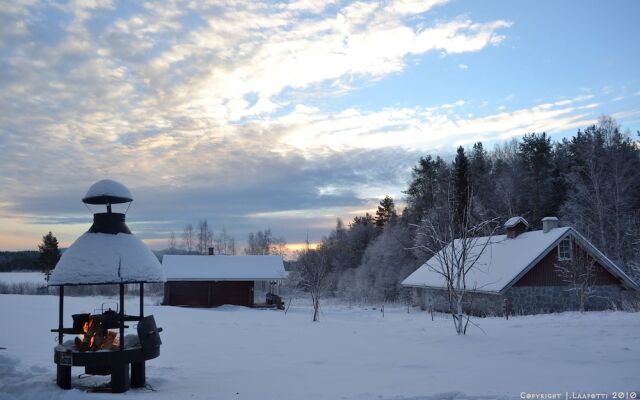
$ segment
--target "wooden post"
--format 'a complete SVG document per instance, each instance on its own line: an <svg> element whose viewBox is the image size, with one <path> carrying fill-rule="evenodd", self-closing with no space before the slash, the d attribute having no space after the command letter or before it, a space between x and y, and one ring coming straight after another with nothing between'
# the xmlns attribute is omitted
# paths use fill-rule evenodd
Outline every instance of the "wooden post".
<svg viewBox="0 0 640 400"><path fill-rule="evenodd" d="M61 388L66 390L71 389L71 366L61 365L57 364L57 374L56 379L57 385ZM59 314L58 337L58 343L61 344L63 343L63 325L64 303L64 285L59 286Z"/></svg>
<svg viewBox="0 0 640 400"><path fill-rule="evenodd" d="M122 282L119 287L120 291L120 324L119 328L120 342L120 350L123 351L124 349L125 342L124 333L124 327L125 323L124 318L124 285Z"/></svg>
<svg viewBox="0 0 640 400"><path fill-rule="evenodd" d="M146 382L146 368L145 361L131 363L131 376L130 383L131 387L139 388L145 386ZM140 320L141 323L144 316L144 283L141 282L139 287L140 301L140 307L139 314Z"/></svg>
<svg viewBox="0 0 640 400"><path fill-rule="evenodd" d="M64 285L59 286L59 322L58 329L59 327L58 338L58 343L61 344L63 343L63 321L64 299Z"/></svg>
<svg viewBox="0 0 640 400"><path fill-rule="evenodd" d="M139 313L140 319L141 321L144 316L144 283L141 282L139 285L140 285L139 293L140 299L140 309Z"/></svg>

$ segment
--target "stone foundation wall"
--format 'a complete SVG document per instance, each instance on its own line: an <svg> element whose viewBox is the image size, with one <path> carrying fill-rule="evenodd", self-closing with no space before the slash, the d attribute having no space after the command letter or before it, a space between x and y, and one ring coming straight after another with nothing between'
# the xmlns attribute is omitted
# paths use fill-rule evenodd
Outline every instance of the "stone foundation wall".
<svg viewBox="0 0 640 400"><path fill-rule="evenodd" d="M478 316L499 316L504 315L504 309L505 299L508 299L509 313L519 315L575 311L579 310L579 301L574 291L568 291L566 286L519 286L511 288L504 294L467 293L463 305L465 313ZM587 300L585 306L587 311L615 309L630 310L637 309L640 305L640 295L636 291L625 290L619 285L600 285L595 287L594 296ZM425 310L429 310L431 306L435 312L450 312L450 306L446 290L421 288L415 291L419 306Z"/></svg>
<svg viewBox="0 0 640 400"><path fill-rule="evenodd" d="M548 313L579 310L579 301L575 292L570 290L565 286L520 286L510 288L505 294L509 301L510 307L510 312L516 314L531 314ZM622 306L623 292L630 292L625 290L619 285L599 285L594 288L595 292L592 297L586 300L585 307L586 311L591 311L623 308Z"/></svg>
<svg viewBox="0 0 640 400"><path fill-rule="evenodd" d="M504 304L504 296L497 294L471 293L467 293L463 305L463 309L465 313L478 316L502 315ZM432 289L423 288L418 290L418 294L419 304L422 309L429 310L432 306L434 311L439 312L450 312L450 304L446 290Z"/></svg>

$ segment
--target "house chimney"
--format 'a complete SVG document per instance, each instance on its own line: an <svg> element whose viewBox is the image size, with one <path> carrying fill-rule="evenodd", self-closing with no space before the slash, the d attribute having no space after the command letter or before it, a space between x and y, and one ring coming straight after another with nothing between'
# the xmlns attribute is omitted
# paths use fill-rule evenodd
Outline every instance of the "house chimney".
<svg viewBox="0 0 640 400"><path fill-rule="evenodd" d="M214 254L214 249L213 247L209 247L208 250L208 255L213 256Z"/></svg>
<svg viewBox="0 0 640 400"><path fill-rule="evenodd" d="M559 221L557 217L545 217L542 219L543 227L543 232L546 233L559 226Z"/></svg>
<svg viewBox="0 0 640 400"><path fill-rule="evenodd" d="M520 216L515 216L517 217L513 217L506 221L504 225L506 229L507 238L512 239L525 232L529 224L524 218Z"/></svg>

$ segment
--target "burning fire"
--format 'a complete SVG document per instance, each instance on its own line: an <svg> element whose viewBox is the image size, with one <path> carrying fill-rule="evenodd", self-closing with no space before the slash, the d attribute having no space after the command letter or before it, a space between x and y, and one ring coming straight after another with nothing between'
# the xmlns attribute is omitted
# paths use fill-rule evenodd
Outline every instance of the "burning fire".
<svg viewBox="0 0 640 400"><path fill-rule="evenodd" d="M102 349L110 349L119 343L119 339L117 333L103 328L100 323L93 318L89 318L83 325L82 329L83 333L77 336L75 342L80 351L94 351Z"/></svg>
<svg viewBox="0 0 640 400"><path fill-rule="evenodd" d="M95 340L95 332L92 333L94 334L90 334L89 333L90 329L94 326L93 320L91 317L87 322L84 323L83 327L83 331L85 334L89 334L89 336L88 348L90 349L93 347ZM83 336L83 343L84 341L84 334Z"/></svg>

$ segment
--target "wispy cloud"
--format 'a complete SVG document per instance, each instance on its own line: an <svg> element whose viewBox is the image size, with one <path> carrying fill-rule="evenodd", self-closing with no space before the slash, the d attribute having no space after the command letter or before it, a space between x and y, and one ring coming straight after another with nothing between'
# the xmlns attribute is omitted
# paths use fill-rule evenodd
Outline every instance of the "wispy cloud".
<svg viewBox="0 0 640 400"><path fill-rule="evenodd" d="M424 151L474 140L497 140L535 130L561 130L583 125L593 117L581 97L490 114L467 98L445 104L364 108L357 105L327 109L317 105L316 98L335 98L404 71L416 57L475 53L504 42L513 22L500 19L477 22L466 17L434 18L432 11L447 1L323 2L303 0L280 3L245 1L205 3L178 0L125 4L102 0L59 3L36 0L4 3L0 10L0 184L5 188L0 199L0 215L20 215L23 222L75 226L83 210L77 201L87 186L100 177L116 177L135 189L137 199L145 208L133 208L140 231L152 238L186 221L208 216L232 230L245 233L259 224L281 224L282 229L304 230L310 215L318 216L323 227L336 216L366 209L376 197L388 193L399 194L412 165ZM14 217L6 229L18 230ZM291 229L292 218L300 223Z"/></svg>

